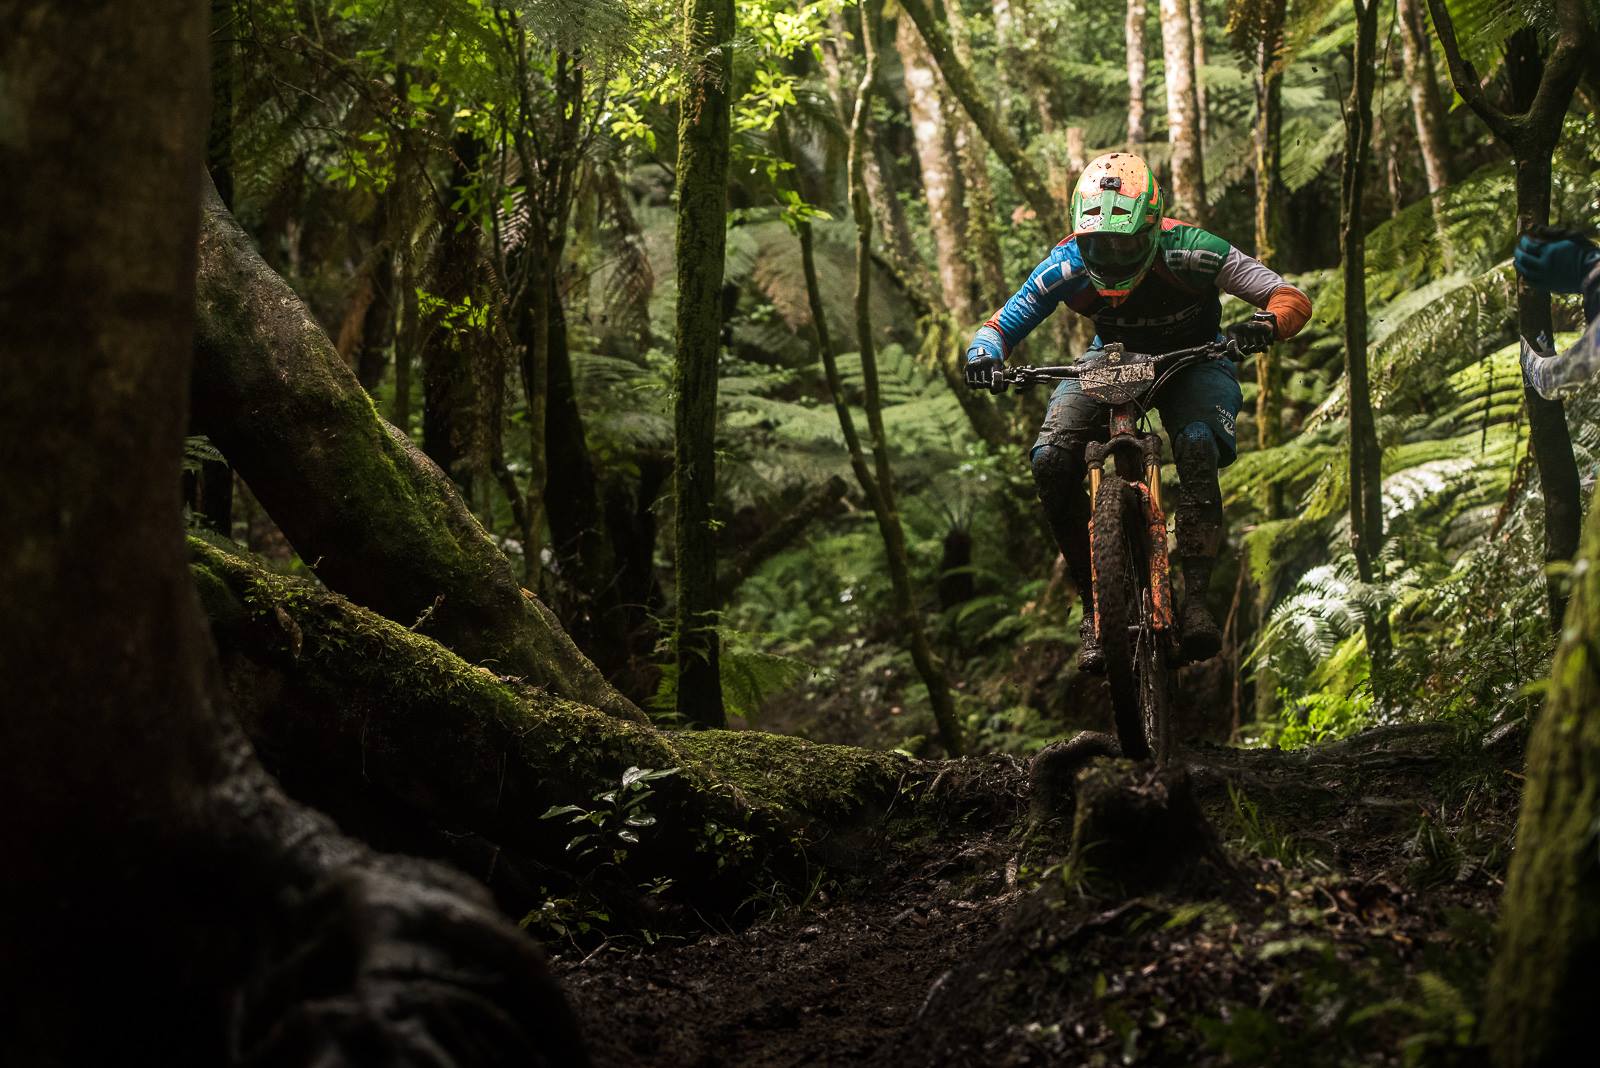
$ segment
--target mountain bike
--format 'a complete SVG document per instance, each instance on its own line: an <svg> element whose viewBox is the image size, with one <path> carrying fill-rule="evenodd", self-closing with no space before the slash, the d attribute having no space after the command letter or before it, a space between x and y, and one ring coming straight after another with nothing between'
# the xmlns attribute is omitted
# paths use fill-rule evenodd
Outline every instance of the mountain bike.
<svg viewBox="0 0 1600 1068"><path fill-rule="evenodd" d="M1107 440L1085 447L1091 498L1090 542L1096 627L1103 647L1117 734L1125 757L1165 763L1174 755L1172 708L1178 643L1168 552L1167 525L1161 494L1162 441L1150 428L1147 404L1176 373L1207 360L1243 358L1239 344L1221 341L1159 355L1135 353L1114 342L1087 354L1074 365L1051 367L1019 366L995 373L1000 382L1021 387L1077 378L1083 393L1107 407Z"/></svg>

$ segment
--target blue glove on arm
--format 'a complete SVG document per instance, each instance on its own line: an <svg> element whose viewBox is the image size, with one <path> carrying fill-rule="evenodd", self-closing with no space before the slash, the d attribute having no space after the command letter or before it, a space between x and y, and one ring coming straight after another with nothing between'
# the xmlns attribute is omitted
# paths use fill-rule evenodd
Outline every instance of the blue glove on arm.
<svg viewBox="0 0 1600 1068"><path fill-rule="evenodd" d="M1536 225L1520 238L1514 254L1515 268L1530 284L1550 292L1579 293L1585 278L1600 260L1600 248L1578 231Z"/></svg>
<svg viewBox="0 0 1600 1068"><path fill-rule="evenodd" d="M997 331L987 325L979 329L966 353L965 361L965 380L968 387L975 390L986 389L992 392L1004 392L1004 382L996 377L996 373L1004 368L1004 348Z"/></svg>

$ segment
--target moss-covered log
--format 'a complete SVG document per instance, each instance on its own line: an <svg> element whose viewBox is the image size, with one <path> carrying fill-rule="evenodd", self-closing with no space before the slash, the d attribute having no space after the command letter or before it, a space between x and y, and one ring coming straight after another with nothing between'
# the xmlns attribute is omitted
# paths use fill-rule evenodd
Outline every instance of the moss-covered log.
<svg viewBox="0 0 1600 1068"><path fill-rule="evenodd" d="M618 718L469 664L434 642L310 583L277 576L197 540L192 542L192 567L223 656L228 681L250 736L290 790L318 803L364 836L398 848L440 849L492 885L507 907L524 907L546 872L573 873L567 826L539 818L553 804L595 805L594 796L615 788L628 767L680 770L655 782L649 810L659 821L645 832L624 868L634 876L670 875L700 905L720 906L743 898L755 869L770 865L782 870L830 830L884 810L915 764L906 757L753 732L670 733ZM424 828L408 840L393 836Z"/></svg>
<svg viewBox="0 0 1600 1068"><path fill-rule="evenodd" d="M380 416L366 392L289 285L266 264L214 192L208 188L202 213L197 300L199 314L193 380L194 421L221 449L297 550L329 587L444 644L464 657L620 716L643 720L637 708L613 689L571 640L552 613L516 581L511 565L486 534L442 471Z"/></svg>

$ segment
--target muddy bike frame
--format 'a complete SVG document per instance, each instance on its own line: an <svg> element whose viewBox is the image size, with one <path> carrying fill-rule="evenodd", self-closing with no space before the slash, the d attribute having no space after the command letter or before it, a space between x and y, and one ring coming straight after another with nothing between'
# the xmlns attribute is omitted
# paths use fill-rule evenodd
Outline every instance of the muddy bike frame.
<svg viewBox="0 0 1600 1068"><path fill-rule="evenodd" d="M1105 649L1118 735L1125 755L1165 762L1172 754L1170 711L1173 667L1178 651L1167 540L1167 520L1161 497L1162 442L1148 427L1149 405L1164 384L1182 370L1210 360L1243 358L1244 352L1236 343L1220 341L1159 355L1130 352L1118 343L1093 351L1075 365L1051 367L1020 366L994 373L1000 389L1077 379L1083 393L1108 408L1107 440L1085 446L1091 500L1090 541L1096 628ZM1132 566L1134 584L1115 591L1123 603L1109 604L1111 581L1103 573L1109 564L1126 577ZM1118 501L1101 501L1110 459ZM1102 630L1108 620L1126 625L1125 638ZM1096 534L1097 519L1110 540L1126 544L1109 547ZM1132 559L1110 559L1115 548Z"/></svg>

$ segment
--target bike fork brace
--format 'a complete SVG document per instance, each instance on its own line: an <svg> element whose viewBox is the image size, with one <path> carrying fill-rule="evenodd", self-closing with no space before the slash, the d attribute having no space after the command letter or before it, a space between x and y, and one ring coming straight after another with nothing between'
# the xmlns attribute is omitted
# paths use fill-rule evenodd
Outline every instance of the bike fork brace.
<svg viewBox="0 0 1600 1068"><path fill-rule="evenodd" d="M1105 462L1115 449L1137 444L1140 451L1144 477L1142 481L1131 483L1141 498L1141 513L1146 523L1148 536L1152 622L1156 631L1171 632L1173 628L1171 597L1170 562L1167 543L1167 523L1162 505L1160 480L1161 440L1153 434L1134 436L1130 428L1106 443L1091 442L1086 445L1085 455L1090 485L1090 542L1093 546L1093 520ZM1095 602L1097 609L1095 621L1097 636L1103 614L1098 611L1100 588L1098 562L1091 552L1091 562ZM1121 430L1113 420L1113 430Z"/></svg>

